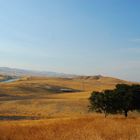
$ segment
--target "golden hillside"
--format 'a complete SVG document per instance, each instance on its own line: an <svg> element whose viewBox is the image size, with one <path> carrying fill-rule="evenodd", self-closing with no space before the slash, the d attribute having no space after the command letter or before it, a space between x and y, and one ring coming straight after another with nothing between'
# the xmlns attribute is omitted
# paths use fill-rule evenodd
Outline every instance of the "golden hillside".
<svg viewBox="0 0 140 140"><path fill-rule="evenodd" d="M104 115L98 115L95 113L89 112L88 107L89 103L88 99L92 91L99 91L107 89L113 89L117 83L124 83L131 84L131 82L124 81L119 79L109 77L97 76L81 76L83 77L67 78L55 78L33 77L24 77L14 82L6 83L0 83L0 134L1 132L0 139L3 140L55 140L94 140L116 140L116 138L122 140L134 139L138 140L140 137L139 133L140 127L139 113L129 113L129 119L125 120L122 116L117 115L116 117L112 116L106 119L105 120Z"/></svg>
<svg viewBox="0 0 140 140"><path fill-rule="evenodd" d="M88 106L89 102L88 99L92 91L100 91L106 89L110 89L114 88L116 84L121 83L130 83L125 81L109 77L102 77L104 76L96 77L87 77L83 76L85 77L67 78L54 78L32 77L24 77L20 79L17 81L9 83L0 83L0 99L1 103L0 112L1 115L10 115L23 116L44 117L50 118L53 117L58 117L83 115L88 113Z"/></svg>

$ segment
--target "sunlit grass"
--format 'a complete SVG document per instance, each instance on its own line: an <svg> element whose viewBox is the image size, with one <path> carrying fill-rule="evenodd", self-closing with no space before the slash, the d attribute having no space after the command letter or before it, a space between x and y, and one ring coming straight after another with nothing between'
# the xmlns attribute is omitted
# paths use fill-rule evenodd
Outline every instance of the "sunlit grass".
<svg viewBox="0 0 140 140"><path fill-rule="evenodd" d="M140 138L140 133L139 135L140 129L140 119L136 118L129 118L127 119L119 117L113 117L105 118L101 116L96 116L96 115L93 117L74 118L64 119L51 119L49 120L31 121L7 122L0 123L0 133L3 135L0 135L0 139L3 140L139 140Z"/></svg>
<svg viewBox="0 0 140 140"><path fill-rule="evenodd" d="M4 84L0 84L0 94L2 95L0 98L0 119L1 117L0 126L0 140L140 140L140 133L139 135L140 128L140 122L139 115L130 114L130 118L126 119L122 116L110 116L105 119L103 115L92 114L88 111L88 107L89 103L88 99L90 95L93 90L100 91L104 89L110 89L114 88L116 83L125 82L111 78L104 78L96 80L94 79L72 79L72 80L60 78L37 78L33 77L31 78L24 78L18 81L11 83ZM55 93L49 91L44 88L47 85L65 87L74 89L81 90L81 92L68 93ZM6 119L8 120L1 120Z"/></svg>

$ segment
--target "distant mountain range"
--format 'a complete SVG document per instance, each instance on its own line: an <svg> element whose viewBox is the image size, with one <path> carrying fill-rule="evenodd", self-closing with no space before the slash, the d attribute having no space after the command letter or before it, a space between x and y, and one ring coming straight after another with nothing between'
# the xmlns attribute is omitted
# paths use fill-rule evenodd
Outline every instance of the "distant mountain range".
<svg viewBox="0 0 140 140"><path fill-rule="evenodd" d="M46 77L44 76L48 77L46 76L51 77L67 77L72 78L70 77L74 77L77 75L67 74L54 72L44 71L39 71L27 70L14 68L4 67L0 67L0 75L4 75L15 76L41 76Z"/></svg>

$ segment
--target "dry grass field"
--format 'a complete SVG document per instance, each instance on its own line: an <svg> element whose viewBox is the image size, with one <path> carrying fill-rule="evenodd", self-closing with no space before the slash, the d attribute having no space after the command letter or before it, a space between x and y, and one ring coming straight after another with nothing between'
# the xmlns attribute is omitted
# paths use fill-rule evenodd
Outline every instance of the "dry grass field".
<svg viewBox="0 0 140 140"><path fill-rule="evenodd" d="M87 114L88 112L88 99L92 91L100 91L106 89L110 89L114 88L117 83L126 83L126 82L118 79L106 77L80 77L71 79L69 78L49 78L29 77L25 77L15 82L7 83L1 83L0 86L0 115L3 116L11 115L12 116L26 116L54 118L55 117L62 117L80 115ZM70 92L66 92L60 90L62 89L69 89L74 89Z"/></svg>
<svg viewBox="0 0 140 140"><path fill-rule="evenodd" d="M93 115L95 116L89 117L73 118L53 119L48 120L30 121L23 121L5 122L1 122L0 125L0 134L1 132L0 139L3 140L139 140L140 138L140 133L139 135L140 129L140 119L138 118L129 118L127 119L119 117L120 116L116 117L105 118L102 116Z"/></svg>
<svg viewBox="0 0 140 140"><path fill-rule="evenodd" d="M139 113L130 113L130 117L126 119L122 116L111 116L105 119L104 116L89 112L88 109L89 102L88 99L92 91L100 91L106 89L113 89L117 83L123 83L131 84L132 83L109 77L95 76L97 77L88 77L66 78L52 78L30 77L26 77L22 78L17 81L9 83L0 83L0 140L140 140L140 134L138 133L140 130L140 122Z"/></svg>

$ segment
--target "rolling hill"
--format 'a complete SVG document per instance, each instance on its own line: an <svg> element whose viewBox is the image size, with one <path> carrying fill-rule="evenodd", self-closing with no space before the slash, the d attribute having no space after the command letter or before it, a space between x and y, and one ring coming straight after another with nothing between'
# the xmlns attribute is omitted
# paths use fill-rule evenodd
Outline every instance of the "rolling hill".
<svg viewBox="0 0 140 140"><path fill-rule="evenodd" d="M125 81L117 78L101 76L102 75L90 76L58 77L39 76L35 74L37 76L32 76L31 77L32 73L24 72L22 70L22 74L17 72L13 74L11 71L3 74L20 75L19 79L13 82L8 82L6 83L0 82L0 132L1 134L0 139L5 140L9 139L16 140L24 140L22 139L36 140L40 139L44 140L48 139L49 140L62 139L60 140L67 139L72 140L76 139L83 140L89 139L102 140L113 140L120 139L126 140L131 138L136 140L139 139L139 126L140 122L139 118L139 114L133 113L129 114L130 118L126 120L119 115L115 117L110 117L105 119L103 115L99 115L95 113L89 112L88 108L89 104L88 98L90 97L92 91L101 91L107 89L113 89L115 85L121 83L132 84L131 82ZM12 78L13 76L0 75L1 81L8 77ZM131 119L135 117L137 119Z"/></svg>

